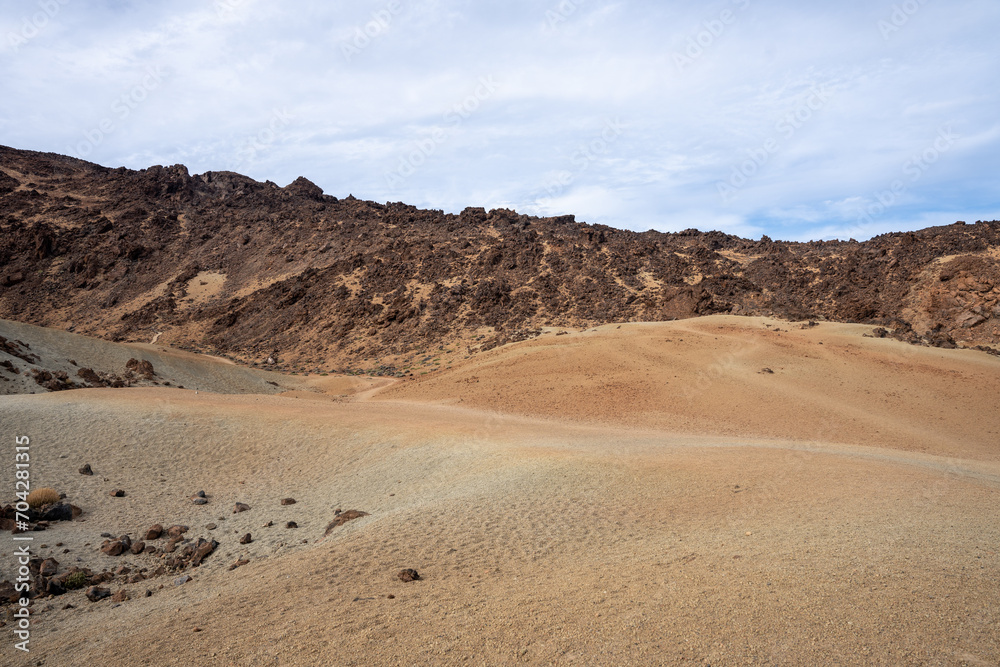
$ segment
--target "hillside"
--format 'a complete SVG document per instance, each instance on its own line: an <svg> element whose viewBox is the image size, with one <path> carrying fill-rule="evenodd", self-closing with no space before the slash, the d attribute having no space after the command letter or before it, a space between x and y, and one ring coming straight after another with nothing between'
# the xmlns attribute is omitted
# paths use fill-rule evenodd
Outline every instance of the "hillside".
<svg viewBox="0 0 1000 667"><path fill-rule="evenodd" d="M939 345L994 345L1000 342L1000 222L952 225L877 237L866 242L842 241L799 243L747 240L718 232L638 233L575 222L572 216L536 219L508 210L467 209L458 215L326 195L304 177L284 187L224 171L191 176L182 165L139 170L107 168L72 158L0 147L0 317L93 335L115 341L152 342L223 355L250 363L297 369L362 369L390 375L427 367L443 345L463 354L538 335L543 327L584 327L613 322L660 321L723 313L886 325L899 338Z"/></svg>
<svg viewBox="0 0 1000 667"><path fill-rule="evenodd" d="M990 665L1000 662L1000 526L996 519L1000 466L997 358L972 351L933 349L865 336L870 327L825 323L811 327L770 319L712 316L688 321L614 325L558 336L553 333L481 354L433 374L406 380L282 376L302 389L269 396L252 387L226 394L162 386L86 389L0 398L0 417L11 434L31 434L32 482L60 490L83 515L33 534L32 664L405 665L409 664ZM22 327L22 341L47 359L75 358L95 345L88 363L117 365L147 348ZM157 347L159 357L149 356L160 378L182 371L200 379L262 377L257 371ZM82 570L87 586L63 592L48 586ZM148 535L152 525L187 527L177 537ZM118 554L109 548L125 536L143 547ZM211 548L198 564L185 556L201 544ZM366 513L340 526L335 518L352 510ZM13 461L14 438L6 438L0 454ZM351 381L379 383L352 395ZM418 581L399 580L403 569L417 570Z"/></svg>

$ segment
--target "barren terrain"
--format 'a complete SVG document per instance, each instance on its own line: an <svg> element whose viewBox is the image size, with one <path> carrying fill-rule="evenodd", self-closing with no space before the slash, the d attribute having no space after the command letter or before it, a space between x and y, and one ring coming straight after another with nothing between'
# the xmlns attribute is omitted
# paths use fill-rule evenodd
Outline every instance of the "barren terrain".
<svg viewBox="0 0 1000 667"><path fill-rule="evenodd" d="M536 338L441 364L440 370L402 379L268 374L155 346L154 385L0 396L4 460L13 461L13 435L31 436L32 484L55 487L85 514L33 534L35 554L98 573L125 565L150 575L165 559L162 554L102 554L102 533L140 538L152 523L189 525L185 538L215 539L219 546L199 565L129 583L122 574L101 585L130 599L89 602L81 590L34 600L31 662L4 646L4 660L50 665L131 665L686 664L995 665L1000 663L1000 438L1000 358L969 350L920 347L871 335L872 326L716 316L692 320L547 330ZM23 327L20 340L52 359L80 359L92 341ZM162 385L178 367L194 374L200 362L218 385L213 391ZM368 513L324 533L337 510ZM110 371L138 352L103 353ZM9 572L12 544L6 534L0 561ZM421 579L405 583L396 577L403 568L417 569ZM203 489L208 503L195 506L190 497ZM233 514L237 501L251 509Z"/></svg>

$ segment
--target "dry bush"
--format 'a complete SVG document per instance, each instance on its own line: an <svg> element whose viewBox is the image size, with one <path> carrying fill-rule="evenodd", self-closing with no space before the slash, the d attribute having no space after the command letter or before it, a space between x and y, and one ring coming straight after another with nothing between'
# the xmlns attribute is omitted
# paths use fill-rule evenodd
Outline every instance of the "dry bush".
<svg viewBox="0 0 1000 667"><path fill-rule="evenodd" d="M37 508L49 504L58 502L60 499L60 493L51 488L40 488L31 492L27 497L26 501L30 507Z"/></svg>

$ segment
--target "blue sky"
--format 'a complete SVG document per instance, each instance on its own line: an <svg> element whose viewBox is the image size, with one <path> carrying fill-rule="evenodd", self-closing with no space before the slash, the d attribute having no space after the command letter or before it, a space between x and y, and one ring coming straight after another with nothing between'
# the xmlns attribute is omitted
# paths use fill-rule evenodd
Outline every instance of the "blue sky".
<svg viewBox="0 0 1000 667"><path fill-rule="evenodd" d="M1000 3L990 0L801 3L753 0L655 2L394 0L277 3L260 0L140 1L38 0L0 3L0 144L68 154L109 166L187 165L192 173L229 169L284 185L303 174L334 195L407 203L456 213L467 206L506 207L537 215L575 214L578 220L637 230L716 229L745 236L789 239L854 238L963 220L1000 219L997 161L1000 150Z"/></svg>

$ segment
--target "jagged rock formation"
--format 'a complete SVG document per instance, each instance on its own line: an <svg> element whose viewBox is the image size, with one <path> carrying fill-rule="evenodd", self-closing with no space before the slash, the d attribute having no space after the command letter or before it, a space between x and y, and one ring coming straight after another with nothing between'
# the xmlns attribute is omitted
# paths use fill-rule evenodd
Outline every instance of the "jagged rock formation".
<svg viewBox="0 0 1000 667"><path fill-rule="evenodd" d="M931 343L997 344L1000 334L1000 222L963 223L877 237L866 242L842 241L799 243L747 240L718 232L640 233L575 222L572 216L538 219L507 210L466 209L461 215L331 196L303 177L284 187L224 171L192 176L183 165L135 170L107 168L72 158L0 147L0 317L126 341L151 341L220 353L257 364L272 356L280 365L360 367L402 362L446 344L461 343L474 350L529 336L541 326L582 326L619 321L654 321L724 312L871 323Z"/></svg>

